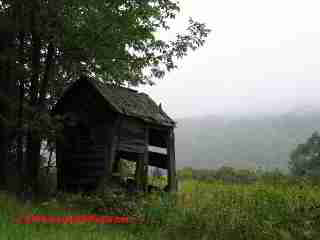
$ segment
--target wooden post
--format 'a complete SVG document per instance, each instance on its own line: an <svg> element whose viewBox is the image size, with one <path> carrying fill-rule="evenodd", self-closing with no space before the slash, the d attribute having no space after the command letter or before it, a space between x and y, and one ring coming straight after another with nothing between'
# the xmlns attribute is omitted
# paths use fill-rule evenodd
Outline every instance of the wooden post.
<svg viewBox="0 0 320 240"><path fill-rule="evenodd" d="M145 128L145 143L144 160L144 175L143 182L144 186L144 190L147 191L148 185L148 174L149 156L149 148L148 150L149 142L149 128L147 125Z"/></svg>
<svg viewBox="0 0 320 240"><path fill-rule="evenodd" d="M107 176L110 177L112 176L113 166L113 165L115 161L116 152L116 148L117 136L114 135L111 140L110 142L109 151L107 154L106 171Z"/></svg>
<svg viewBox="0 0 320 240"><path fill-rule="evenodd" d="M136 167L135 176L137 190L140 191L142 190L143 180L143 166L144 154L142 154L140 153L136 163Z"/></svg>
<svg viewBox="0 0 320 240"><path fill-rule="evenodd" d="M110 178L112 175L113 166L115 159L119 141L119 128L121 127L121 123L120 122L121 118L122 117L118 116L117 117L114 124L112 129L111 132L112 133L110 137L110 145L109 160L107 164L107 173Z"/></svg>
<svg viewBox="0 0 320 240"><path fill-rule="evenodd" d="M167 160L168 180L168 184L169 190L170 192L174 192L177 191L176 172L175 153L175 141L174 132L173 128L170 128L167 138Z"/></svg>
<svg viewBox="0 0 320 240"><path fill-rule="evenodd" d="M113 168L112 172L114 172L119 173L120 171L120 165L119 167L120 161L120 155L118 154L116 154L114 164L113 162L113 166L112 170Z"/></svg>
<svg viewBox="0 0 320 240"><path fill-rule="evenodd" d="M139 157L136 163L136 173L135 173L137 188L139 191L143 190L147 190L148 176L148 162L149 154L148 150L149 140L149 129L147 125L145 128L144 134L145 135L144 144L144 149L143 153L139 154Z"/></svg>

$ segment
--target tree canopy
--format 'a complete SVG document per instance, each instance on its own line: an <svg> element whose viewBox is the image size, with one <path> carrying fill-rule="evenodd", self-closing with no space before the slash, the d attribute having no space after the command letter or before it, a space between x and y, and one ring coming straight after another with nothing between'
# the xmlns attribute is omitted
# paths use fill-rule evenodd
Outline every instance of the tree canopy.
<svg viewBox="0 0 320 240"><path fill-rule="evenodd" d="M316 132L312 134L312 136L303 144L299 144L292 152L290 158L291 159L289 163L291 172L295 175L300 176L311 176L320 175L320 136L318 132Z"/></svg>
<svg viewBox="0 0 320 240"><path fill-rule="evenodd" d="M61 95L64 88L77 79L81 74L92 75L103 82L121 85L127 84L136 86L142 84L153 84L155 79L162 78L166 72L176 68L177 59L186 56L189 50L194 50L202 46L210 31L205 24L190 19L186 30L182 33L177 34L175 40L165 41L155 37L156 33L169 29L169 21L175 18L179 12L179 3L173 0L39 0L0 0L0 97L0 106L5 106L4 111L0 112L0 130L11 128L3 136L2 142L8 143L12 140L11 136L17 136L21 160L23 145L26 141L28 170L33 179L37 178L40 159L41 141L51 135L55 125L48 113L51 107ZM7 144L0 145L0 167L6 157ZM8 99L14 104L7 106ZM16 129L25 129L20 132Z"/></svg>

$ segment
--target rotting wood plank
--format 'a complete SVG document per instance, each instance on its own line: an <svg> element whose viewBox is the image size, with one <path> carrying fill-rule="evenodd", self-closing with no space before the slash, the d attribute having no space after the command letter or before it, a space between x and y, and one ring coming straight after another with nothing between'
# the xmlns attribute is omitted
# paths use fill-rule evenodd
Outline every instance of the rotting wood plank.
<svg viewBox="0 0 320 240"><path fill-rule="evenodd" d="M172 190L176 192L178 190L177 185L178 183L177 182L176 167L175 146L175 137L174 128L172 128L172 155L173 153L172 160L172 170L174 177L174 186Z"/></svg>
<svg viewBox="0 0 320 240"><path fill-rule="evenodd" d="M112 150L111 154L112 154L109 168L111 169L110 176L112 176L113 165L116 158L116 155L119 148L120 135L120 131L121 127L123 124L123 116L119 114L116 119L116 120L113 131L114 136L112 146Z"/></svg>
<svg viewBox="0 0 320 240"><path fill-rule="evenodd" d="M155 124L151 123L149 123L149 128L152 129L153 129L165 132L169 129L173 127L172 126L162 125Z"/></svg>
<svg viewBox="0 0 320 240"><path fill-rule="evenodd" d="M144 153L145 151L145 146L143 145L138 145L128 144L120 143L118 149L118 150L122 151L131 152L140 153Z"/></svg>
<svg viewBox="0 0 320 240"><path fill-rule="evenodd" d="M136 139L128 137L124 137L122 136L119 140L119 144L129 145L138 146L144 146L144 142L145 142L144 138L142 139L137 139L136 137Z"/></svg>
<svg viewBox="0 0 320 240"><path fill-rule="evenodd" d="M98 188L102 188L103 190L104 185L111 179L112 175L112 166L115 158L118 142L119 132L119 128L121 125L121 116L118 114L115 119L113 123L111 128L109 128L110 132L109 131L108 141L106 142L105 149L105 154L104 158L105 168L104 167L105 173L101 178L98 185L99 185Z"/></svg>
<svg viewBox="0 0 320 240"><path fill-rule="evenodd" d="M167 143L168 143L167 147L168 157L167 165L168 173L168 183L169 191L172 192L177 191L176 180L176 175L175 156L175 142L174 131L172 127L168 132Z"/></svg>
<svg viewBox="0 0 320 240"><path fill-rule="evenodd" d="M107 169L106 173L108 177L111 177L112 173L112 167L115 159L116 151L118 146L119 134L119 128L121 125L120 120L121 122L121 117L118 115L115 121L114 126L111 131L112 133L110 137L110 151L108 155L109 157L107 164L106 162Z"/></svg>
<svg viewBox="0 0 320 240"><path fill-rule="evenodd" d="M137 153L136 169L135 174L136 186L138 191L142 191L144 188L144 161L145 151L142 153Z"/></svg>
<svg viewBox="0 0 320 240"><path fill-rule="evenodd" d="M144 140L144 133L143 129L140 129L140 126L137 126L137 127L133 125L132 128L129 128L129 126L123 127L120 130L120 138L121 140L125 139L134 140L139 140L143 142Z"/></svg>
<svg viewBox="0 0 320 240"><path fill-rule="evenodd" d="M149 144L149 128L147 124L145 127L145 144L144 157L143 162L144 160L143 169L143 186L145 191L147 191L148 185L148 174L149 156L149 152L148 148Z"/></svg>

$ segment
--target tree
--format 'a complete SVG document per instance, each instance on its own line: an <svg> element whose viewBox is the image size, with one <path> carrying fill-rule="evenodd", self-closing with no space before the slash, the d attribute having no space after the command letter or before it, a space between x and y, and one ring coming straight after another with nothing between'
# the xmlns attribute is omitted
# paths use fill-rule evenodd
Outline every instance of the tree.
<svg viewBox="0 0 320 240"><path fill-rule="evenodd" d="M62 90L68 85L78 79L80 74L94 75L103 82L121 85L154 84L153 80L164 76L165 72L177 68L176 59L186 56L188 50L194 50L203 45L210 30L203 24L190 19L186 33L178 34L175 41L164 41L155 37L155 33L165 29L169 29L168 21L175 18L179 11L178 3L170 0L95 0L91 1L83 0L32 0L28 1L14 0L0 0L0 22L4 23L0 29L1 36L0 49L2 58L0 64L0 91L8 93L3 86L9 86L14 90L5 97L16 98L16 108L10 109L19 117L1 116L8 122L12 123L12 131L18 143L18 152L23 158L22 149L26 147L27 175L26 181L36 189L37 178L39 174L41 144L43 140L50 141L57 123L50 117L49 112L52 106L62 94ZM7 144L1 147L3 154L11 140L7 138L2 138ZM26 126L27 132L16 131ZM21 138L26 138L26 146L22 146L23 142ZM0 126L0 130L7 129Z"/></svg>
<svg viewBox="0 0 320 240"><path fill-rule="evenodd" d="M297 176L312 176L319 175L320 173L320 136L318 132L314 132L310 138L303 144L299 144L292 152L290 156L290 161L289 163L290 169L292 173L293 174Z"/></svg>

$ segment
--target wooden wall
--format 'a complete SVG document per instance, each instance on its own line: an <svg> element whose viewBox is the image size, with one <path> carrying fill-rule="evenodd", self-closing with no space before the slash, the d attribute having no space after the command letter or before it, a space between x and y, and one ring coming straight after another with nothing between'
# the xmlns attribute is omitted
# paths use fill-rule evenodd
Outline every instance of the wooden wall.
<svg viewBox="0 0 320 240"><path fill-rule="evenodd" d="M95 136L91 134L90 128L82 129L86 126L81 127L77 126L72 128L66 128L64 133L66 142L63 143L61 153L59 157L61 159L61 163L59 166L60 175L63 180L64 188L68 191L75 191L79 188L85 190L89 190L95 187L105 172L105 163L104 159L105 153L105 144L100 144L95 141Z"/></svg>
<svg viewBox="0 0 320 240"><path fill-rule="evenodd" d="M78 89L78 94L68 98L60 108L58 113L76 116L77 126L71 126L66 122L64 130L64 141L57 143L58 186L61 189L68 191L77 191L78 189L91 190L95 188L106 174L108 167L110 149L109 147L114 124L117 114L108 109L107 105L100 101L99 95L89 89Z"/></svg>
<svg viewBox="0 0 320 240"><path fill-rule="evenodd" d="M130 118L126 118L122 117L120 121L119 140L119 145L118 150L122 151L139 153L143 153L145 150L145 126L143 122Z"/></svg>

